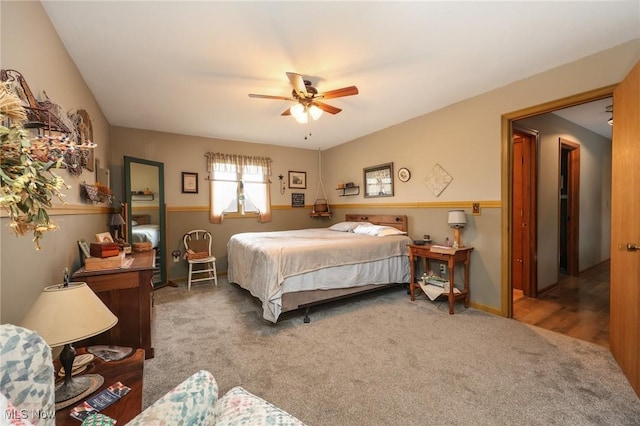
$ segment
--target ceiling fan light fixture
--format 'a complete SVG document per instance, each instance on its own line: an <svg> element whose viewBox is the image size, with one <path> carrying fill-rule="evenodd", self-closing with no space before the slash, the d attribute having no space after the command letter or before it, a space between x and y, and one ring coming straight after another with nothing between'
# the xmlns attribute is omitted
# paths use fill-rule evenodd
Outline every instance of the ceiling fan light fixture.
<svg viewBox="0 0 640 426"><path fill-rule="evenodd" d="M298 103L298 104L293 105L290 109L291 114L295 119L298 123L307 123L308 121L308 117L305 108L302 104Z"/></svg>
<svg viewBox="0 0 640 426"><path fill-rule="evenodd" d="M256 94L250 93L248 97L255 98L271 99L280 100L292 101L296 104L288 108L279 115L286 116L292 115L298 123L308 123L310 115L313 121L317 120L326 112L334 115L340 113L341 109L319 101L320 100L337 98L355 95L359 93L356 86L350 86L328 91L321 93L313 86L310 80L306 80L299 74L291 72L286 72L287 76L292 87L291 96L281 96Z"/></svg>
<svg viewBox="0 0 640 426"><path fill-rule="evenodd" d="M308 111L311 116L313 120L317 120L321 116L323 112L320 108L315 105L311 105L308 110Z"/></svg>
<svg viewBox="0 0 640 426"><path fill-rule="evenodd" d="M613 125L613 105L610 105L606 107L606 112L610 113L611 115L612 116L608 119L607 123L611 126Z"/></svg>

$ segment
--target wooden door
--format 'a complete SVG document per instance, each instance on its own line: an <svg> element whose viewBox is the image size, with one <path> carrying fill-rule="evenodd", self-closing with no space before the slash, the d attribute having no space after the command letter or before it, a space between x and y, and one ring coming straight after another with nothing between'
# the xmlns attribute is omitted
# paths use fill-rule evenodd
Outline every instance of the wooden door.
<svg viewBox="0 0 640 426"><path fill-rule="evenodd" d="M561 164L559 181L560 181L559 254L560 270L571 276L579 276L579 221L580 215L579 204L580 182L580 145L565 139L559 138L560 150L559 159Z"/></svg>
<svg viewBox="0 0 640 426"><path fill-rule="evenodd" d="M525 296L536 297L536 269L535 254L537 250L535 234L536 202L536 136L514 129L513 136L512 219L512 256L511 260L512 268L512 288L522 290Z"/></svg>
<svg viewBox="0 0 640 426"><path fill-rule="evenodd" d="M610 345L612 353L637 394L640 395L640 250L634 249L635 245L640 246L640 78L640 63L639 61L614 92L614 120L612 138L612 189L611 212L611 280L610 317Z"/></svg>

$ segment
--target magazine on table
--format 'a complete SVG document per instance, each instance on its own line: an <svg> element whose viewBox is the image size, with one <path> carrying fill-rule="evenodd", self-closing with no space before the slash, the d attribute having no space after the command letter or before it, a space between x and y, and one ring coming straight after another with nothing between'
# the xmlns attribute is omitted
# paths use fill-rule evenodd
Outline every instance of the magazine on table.
<svg viewBox="0 0 640 426"><path fill-rule="evenodd" d="M131 388L124 385L120 382L117 382L90 398L86 400L81 404L73 408L70 413L70 416L80 421L84 421L88 416L99 412L111 405L130 392Z"/></svg>

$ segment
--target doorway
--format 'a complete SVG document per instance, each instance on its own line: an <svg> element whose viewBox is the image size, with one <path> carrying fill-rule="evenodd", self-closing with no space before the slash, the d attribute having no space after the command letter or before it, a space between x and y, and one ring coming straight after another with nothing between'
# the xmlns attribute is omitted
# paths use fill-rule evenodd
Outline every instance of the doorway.
<svg viewBox="0 0 640 426"><path fill-rule="evenodd" d="M540 115L610 97L615 86L610 86L560 100L514 112L503 116L503 169L507 171L503 185L504 195L503 218L503 246L505 250L502 257L503 283L502 306L506 316L513 318L513 290L516 289L513 274L518 267L515 254L517 249L514 245L513 237L517 224L513 217L517 215L517 201L513 199L514 183L512 179L515 167L513 163L514 153L514 132L536 127L527 125L526 120ZM557 283L559 277L558 238L560 216L558 187L559 183L560 167L558 163L559 149L556 144L555 154L551 153L555 158L552 163L548 163L548 149L543 155L538 152L538 160L533 168L539 181L536 188L548 188L555 192L555 201L551 202L556 206L546 210L544 217L539 215L541 193L537 194L538 200L532 199L534 204L532 210L539 213L537 219L530 226L537 229L528 248L537 246L531 255L529 276L523 268L524 281L522 286L524 291L526 280L530 278L532 296L548 289L538 286L540 279L546 283ZM550 269L543 266L551 263L556 265ZM552 241L547 238L550 234L557 235ZM539 237L544 236L543 250ZM544 168L555 163L551 170ZM526 254L526 246L522 249Z"/></svg>
<svg viewBox="0 0 640 426"><path fill-rule="evenodd" d="M560 137L559 141L560 149L559 157L560 169L559 179L560 183L559 246L559 276L579 276L579 221L580 215L579 202L580 180L580 145Z"/></svg>

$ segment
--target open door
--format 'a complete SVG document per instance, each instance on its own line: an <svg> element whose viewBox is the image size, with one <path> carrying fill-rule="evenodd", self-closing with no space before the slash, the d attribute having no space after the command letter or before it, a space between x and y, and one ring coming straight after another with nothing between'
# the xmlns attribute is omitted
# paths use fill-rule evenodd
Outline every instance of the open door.
<svg viewBox="0 0 640 426"><path fill-rule="evenodd" d="M526 297L537 297L537 272L536 257L537 247L536 230L537 214L536 210L537 200L537 137L535 133L514 128L513 133L512 188L512 221L513 231L511 236L512 240L512 288L522 291Z"/></svg>
<svg viewBox="0 0 640 426"><path fill-rule="evenodd" d="M612 145L611 255L610 342L611 351L637 394L640 395L640 201L640 119L640 63L639 61L614 92L614 117Z"/></svg>

